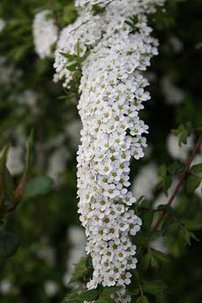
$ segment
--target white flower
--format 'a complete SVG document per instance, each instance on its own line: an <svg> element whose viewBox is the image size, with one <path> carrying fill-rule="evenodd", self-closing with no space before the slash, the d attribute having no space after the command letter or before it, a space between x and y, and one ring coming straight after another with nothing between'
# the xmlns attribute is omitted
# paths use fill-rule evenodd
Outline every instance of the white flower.
<svg viewBox="0 0 202 303"><path fill-rule="evenodd" d="M103 19L99 16L94 16L90 13L85 11L81 11L80 15L74 23L66 27L61 31L56 50L55 55L55 61L54 66L56 70L56 73L54 77L55 81L65 79L64 86L68 86L68 84L72 79L72 73L65 67L72 64L72 62L68 63L67 59L60 53L68 53L72 55L80 55L80 56L84 55L88 47L94 46L97 41L101 38L102 30L102 25ZM79 48L79 54L77 53Z"/></svg>
<svg viewBox="0 0 202 303"><path fill-rule="evenodd" d="M50 57L53 53L53 49L52 49L56 42L58 37L58 29L56 25L54 20L51 15L51 11L47 10L43 10L43 11L38 12L35 16L33 23L33 34L36 53L38 54L40 58Z"/></svg>

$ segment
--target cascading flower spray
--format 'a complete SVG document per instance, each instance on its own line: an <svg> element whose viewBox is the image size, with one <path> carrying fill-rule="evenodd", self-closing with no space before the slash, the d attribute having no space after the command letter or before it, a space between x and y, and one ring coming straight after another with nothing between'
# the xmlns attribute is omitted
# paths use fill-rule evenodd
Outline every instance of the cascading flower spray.
<svg viewBox="0 0 202 303"><path fill-rule="evenodd" d="M150 64L151 57L157 54L157 41L151 37L152 30L147 24L146 14L155 12L157 5L162 5L165 0L116 0L112 1L100 0L76 0L81 15L74 24L63 29L57 47L54 66L56 70L55 80L63 79L66 87L72 79L73 75L66 67L71 64L61 53L76 54L78 43L82 55L90 49L90 54L82 65L82 76L80 86L81 95L78 107L83 126L81 133L81 144L78 151L78 190L80 219L85 229L87 240L87 253L91 255L94 270L92 280L87 284L88 289L95 288L100 284L104 286L119 286L123 288L114 298L116 302L130 302L130 298L125 293L124 289L131 281L131 274L130 270L136 268L136 248L130 240L130 235L135 236L140 229L141 221L130 207L137 201L129 189L130 160L133 156L137 160L143 157L146 144L144 134L148 133L148 128L139 116L139 111L144 108L144 102L150 99L150 95L144 88L149 84L143 73ZM94 14L93 5L99 5L105 8L101 15ZM135 30L126 22L129 18L136 16Z"/></svg>

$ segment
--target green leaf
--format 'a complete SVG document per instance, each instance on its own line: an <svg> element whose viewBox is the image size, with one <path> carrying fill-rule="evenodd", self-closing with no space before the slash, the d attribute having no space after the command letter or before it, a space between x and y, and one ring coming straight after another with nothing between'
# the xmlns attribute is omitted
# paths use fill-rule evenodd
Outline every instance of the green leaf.
<svg viewBox="0 0 202 303"><path fill-rule="evenodd" d="M151 261L151 266L155 269L159 268L159 266L158 262L154 256L151 256L151 257L150 261L151 259L150 263Z"/></svg>
<svg viewBox="0 0 202 303"><path fill-rule="evenodd" d="M164 164L159 167L158 182L157 186L160 186L163 190L166 194L167 192L170 187L172 183L172 177L168 173L168 169L165 164Z"/></svg>
<svg viewBox="0 0 202 303"><path fill-rule="evenodd" d="M159 173L159 177L165 178L164 177L166 176L167 172L167 168L165 164L164 164L160 166L158 171Z"/></svg>
<svg viewBox="0 0 202 303"><path fill-rule="evenodd" d="M190 134L192 130L192 124L189 122L185 123L184 125L182 124L176 129L172 130L172 134L173 133L178 137L179 141L179 145L183 144L181 143L185 144L187 143L187 139Z"/></svg>
<svg viewBox="0 0 202 303"><path fill-rule="evenodd" d="M0 203L3 203L5 198L6 193L5 182L5 176L6 166L6 162L9 148L7 145L3 150L0 155Z"/></svg>
<svg viewBox="0 0 202 303"><path fill-rule="evenodd" d="M5 177L4 183L5 181L5 186L7 198L11 201L15 200L14 199L14 185L12 177L8 169L6 167L5 170L5 175L4 179Z"/></svg>
<svg viewBox="0 0 202 303"><path fill-rule="evenodd" d="M148 233L149 231L153 221L154 213L151 211L146 212L142 217L143 219L143 229L147 231Z"/></svg>
<svg viewBox="0 0 202 303"><path fill-rule="evenodd" d="M0 155L0 167L1 171L6 165L6 162L9 150L9 146L8 145L4 147Z"/></svg>
<svg viewBox="0 0 202 303"><path fill-rule="evenodd" d="M195 165L191 167L191 171L192 171L198 175L198 176L202 178L202 163Z"/></svg>
<svg viewBox="0 0 202 303"><path fill-rule="evenodd" d="M101 14L105 11L105 7L101 7L97 4L96 4L92 6L92 10L95 15L100 14Z"/></svg>
<svg viewBox="0 0 202 303"><path fill-rule="evenodd" d="M49 193L53 188L53 181L50 177L40 176L42 177L37 177L33 179L28 182L25 188L23 197L25 198L29 198L34 197L38 195L41 195Z"/></svg>
<svg viewBox="0 0 202 303"><path fill-rule="evenodd" d="M101 294L105 296L109 296L115 293L120 290L120 287L114 286L112 287L107 287L103 288L102 293Z"/></svg>
<svg viewBox="0 0 202 303"><path fill-rule="evenodd" d="M196 237L196 236L193 232L189 232L190 234L190 239L192 239L198 242L200 241L200 239Z"/></svg>
<svg viewBox="0 0 202 303"><path fill-rule="evenodd" d="M85 52L84 56L78 58L78 62L81 63L85 61L90 54L90 51L86 51L86 54Z"/></svg>
<svg viewBox="0 0 202 303"><path fill-rule="evenodd" d="M79 262L75 265L75 267L72 277L70 281L71 282L69 283L74 282L78 280L83 277L84 273L85 274L87 270L86 262L86 258L84 257L82 257Z"/></svg>
<svg viewBox="0 0 202 303"><path fill-rule="evenodd" d="M178 162L175 162L171 164L168 168L169 173L172 175L182 172L183 168Z"/></svg>
<svg viewBox="0 0 202 303"><path fill-rule="evenodd" d="M147 253L144 257L142 264L142 268L145 272L147 270L151 262L151 254L149 253Z"/></svg>
<svg viewBox="0 0 202 303"><path fill-rule="evenodd" d="M184 228L180 230L179 235L180 239L184 241L186 244L191 245L191 239L196 240L194 241L199 241L199 240L195 235L195 234L189 231Z"/></svg>
<svg viewBox="0 0 202 303"><path fill-rule="evenodd" d="M66 66L66 69L72 72L77 71L78 71L78 63L74 63L74 64Z"/></svg>
<svg viewBox="0 0 202 303"><path fill-rule="evenodd" d="M11 257L16 251L19 245L19 240L17 236L10 232L5 231L1 231L0 234L0 257Z"/></svg>
<svg viewBox="0 0 202 303"><path fill-rule="evenodd" d="M15 202L14 193L14 186L12 177L9 171L6 166L7 157L9 149L9 148L7 145L3 150L0 157L0 205L1 203L4 204L10 202Z"/></svg>
<svg viewBox="0 0 202 303"><path fill-rule="evenodd" d="M166 263L169 262L169 259L167 255L160 251L154 250L156 249L151 248L151 253L153 257L155 257L156 260L162 263Z"/></svg>
<svg viewBox="0 0 202 303"><path fill-rule="evenodd" d="M125 23L130 26L133 32L135 32L137 28L136 26L138 22L138 17L136 16L132 16L134 17L130 17L129 20L126 20Z"/></svg>
<svg viewBox="0 0 202 303"><path fill-rule="evenodd" d="M157 281L145 281L143 285L143 290L147 293L154 295L156 295L163 292L164 290L165 292L165 284L161 281L155 280Z"/></svg>
<svg viewBox="0 0 202 303"><path fill-rule="evenodd" d="M200 186L201 180L201 179L195 176L191 176L193 175L189 176L188 176L186 180L186 186L188 193L192 193Z"/></svg>
<svg viewBox="0 0 202 303"><path fill-rule="evenodd" d="M166 194L168 190L172 184L172 177L170 176L166 176L163 181L162 184L163 189Z"/></svg>
<svg viewBox="0 0 202 303"><path fill-rule="evenodd" d="M73 55L68 53L60 52L60 54L70 61L76 61L77 59L77 55Z"/></svg>
<svg viewBox="0 0 202 303"><path fill-rule="evenodd" d="M114 303L114 300L112 298L108 297L101 297L95 302L100 303Z"/></svg>
<svg viewBox="0 0 202 303"><path fill-rule="evenodd" d="M144 196L141 196L137 199L136 204L137 205L141 204L144 200Z"/></svg>
<svg viewBox="0 0 202 303"><path fill-rule="evenodd" d="M76 47L77 53L77 55L79 58L82 51L82 49L79 42L77 42Z"/></svg>
<svg viewBox="0 0 202 303"><path fill-rule="evenodd" d="M62 17L63 17L62 28L67 25L71 23L73 23L77 16L77 11L75 7L72 3L65 5L64 7L64 3L62 7L62 8L64 12L64 13ZM52 8L52 3L51 6Z"/></svg>
<svg viewBox="0 0 202 303"><path fill-rule="evenodd" d="M196 222L193 220L183 220L182 222L188 230L189 230L193 231L202 229L202 222Z"/></svg>
<svg viewBox="0 0 202 303"><path fill-rule="evenodd" d="M67 296L64 301L64 303L83 303L83 301L92 301L97 299L98 294L98 290L94 289L92 290L84 291L80 290L78 291L72 292L69 294Z"/></svg>
<svg viewBox="0 0 202 303"><path fill-rule="evenodd" d="M132 296L136 297L140 295L141 292L139 286L135 285L137 286L134 285L131 290L130 288L128 291L128 293L131 297Z"/></svg>
<svg viewBox="0 0 202 303"><path fill-rule="evenodd" d="M137 303L149 303L148 298L145 296L143 295L137 299L136 302Z"/></svg>
<svg viewBox="0 0 202 303"><path fill-rule="evenodd" d="M33 129L30 133L30 134L26 142L26 146L25 163L25 167L24 176L26 176L26 178L29 174L31 166L32 155L33 143L34 139L33 138Z"/></svg>
<svg viewBox="0 0 202 303"><path fill-rule="evenodd" d="M111 294L112 295L118 291L119 289L120 291L120 288L115 286L113 287L107 287L103 288L103 289L99 295L99 301L98 299L97 303L112 303L115 301L111 298Z"/></svg>

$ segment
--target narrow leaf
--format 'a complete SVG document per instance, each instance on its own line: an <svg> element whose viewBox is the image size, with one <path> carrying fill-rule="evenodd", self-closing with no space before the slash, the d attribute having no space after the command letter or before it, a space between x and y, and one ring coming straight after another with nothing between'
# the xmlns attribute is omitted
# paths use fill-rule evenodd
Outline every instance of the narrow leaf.
<svg viewBox="0 0 202 303"><path fill-rule="evenodd" d="M40 176L42 177L37 177L29 181L26 186L24 192L24 198L29 198L34 197L38 195L41 195L49 193L53 188L53 181L50 177Z"/></svg>
<svg viewBox="0 0 202 303"><path fill-rule="evenodd" d="M18 237L14 234L10 232L5 231L1 231L0 234L0 257L11 257L16 251L19 245L19 241Z"/></svg>

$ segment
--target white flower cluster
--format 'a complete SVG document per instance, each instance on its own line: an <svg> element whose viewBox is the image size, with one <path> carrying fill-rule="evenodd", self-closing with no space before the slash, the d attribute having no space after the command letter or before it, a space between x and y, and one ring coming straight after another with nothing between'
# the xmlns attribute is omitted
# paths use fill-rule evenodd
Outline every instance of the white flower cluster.
<svg viewBox="0 0 202 303"><path fill-rule="evenodd" d="M78 154L78 194L80 198L79 211L82 215L81 220L86 230L86 234L88 239L87 250L91 254L94 268L93 278L87 287L94 288L101 282L104 286L118 285L123 286L130 283L131 274L129 270L136 267L135 248L130 242L128 234L135 235L140 228L141 221L129 207L134 204L136 200L128 189L130 185L129 177L131 156L138 160L144 155L143 149L146 145L146 141L143 135L149 129L139 117L138 113L143 107L143 102L149 100L149 95L144 89L148 83L139 71L146 69L152 54L156 54L156 49L153 45L155 41L148 35L149 30L142 17L137 25L138 31L133 35L129 35L129 29L113 35L100 43L92 52L84 64L83 69L83 75L80 88L82 93L78 107L83 125L81 144Z"/></svg>
<svg viewBox="0 0 202 303"><path fill-rule="evenodd" d="M53 47L57 40L58 36L58 29L53 18L52 19L51 11L47 10L43 10L43 11L38 12L35 16L33 24L33 34L36 53L38 54L40 58L50 57L53 53Z"/></svg>
<svg viewBox="0 0 202 303"><path fill-rule="evenodd" d="M73 77L73 73L68 70L67 66L72 64L71 60L68 65L67 59L60 53L67 53L71 55L78 55L78 47L79 49L79 55L82 56L86 53L87 49L93 47L101 38L102 31L103 25L103 19L98 15L94 17L90 11L82 10L79 17L77 19L73 24L69 25L62 30L57 46L55 56L55 60L54 67L56 71L54 78L55 81L61 80L65 80L63 85L66 87Z"/></svg>
<svg viewBox="0 0 202 303"><path fill-rule="evenodd" d="M72 80L73 74L65 68L70 62L59 52L67 52L75 55L78 44L84 54L89 47L92 51L82 65L82 75L80 87L81 96L78 107L83 126L81 133L81 143L78 153L78 188L80 220L85 228L87 239L87 253L91 253L94 270L92 280L87 284L88 288L96 288L99 283L105 286L119 285L123 287L122 292L115 297L115 302L130 302L130 298L125 293L124 287L132 282L130 270L136 268L137 261L135 257L136 247L131 243L130 235L134 236L140 229L141 221L129 207L137 201L129 189L130 183L129 175L130 171L130 161L133 156L137 160L143 157L146 144L144 134L148 132L148 128L139 117L139 111L144 108L143 103L151 98L145 88L149 83L142 74L150 64L151 57L157 54L157 41L150 36L152 30L147 24L145 13L154 12L156 5L162 4L163 0L143 0L83 1L76 1L76 5L95 4L108 4L101 15L95 15L89 10L81 10L81 15L77 21L63 30L57 47L55 64L56 72L55 80L64 79L65 87ZM124 22L134 15L138 17L134 31Z"/></svg>

